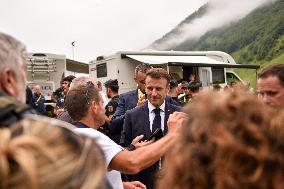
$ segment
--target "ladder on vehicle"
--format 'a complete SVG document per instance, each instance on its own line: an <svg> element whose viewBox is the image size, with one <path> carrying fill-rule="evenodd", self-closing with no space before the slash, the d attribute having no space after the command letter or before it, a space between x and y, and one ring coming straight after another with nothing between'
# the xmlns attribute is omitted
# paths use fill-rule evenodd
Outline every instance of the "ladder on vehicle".
<svg viewBox="0 0 284 189"><path fill-rule="evenodd" d="M56 72L56 59L49 58L45 57L32 57L27 59L27 71L30 72L31 72L32 80L34 80L36 74L44 75L42 74L45 73L46 73L46 80L49 81L50 81L50 73L55 72Z"/></svg>

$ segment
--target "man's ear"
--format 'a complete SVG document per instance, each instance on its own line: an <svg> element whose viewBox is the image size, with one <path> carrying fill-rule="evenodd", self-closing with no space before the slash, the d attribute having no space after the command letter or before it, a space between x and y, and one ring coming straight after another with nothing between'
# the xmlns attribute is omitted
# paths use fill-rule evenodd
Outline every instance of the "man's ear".
<svg viewBox="0 0 284 189"><path fill-rule="evenodd" d="M11 96L17 96L18 94L17 87L17 80L16 75L13 70L10 70L12 69L5 67L7 68L4 68L1 74L0 85L0 86L4 93L5 93Z"/></svg>
<svg viewBox="0 0 284 189"><path fill-rule="evenodd" d="M92 110L96 115L97 113L98 108L96 102L94 101L89 102L92 103L90 105Z"/></svg>
<svg viewBox="0 0 284 189"><path fill-rule="evenodd" d="M167 94L168 94L170 90L170 84L169 85L168 83L166 88Z"/></svg>
<svg viewBox="0 0 284 189"><path fill-rule="evenodd" d="M110 93L110 89L108 88L106 88L106 92L107 94Z"/></svg>

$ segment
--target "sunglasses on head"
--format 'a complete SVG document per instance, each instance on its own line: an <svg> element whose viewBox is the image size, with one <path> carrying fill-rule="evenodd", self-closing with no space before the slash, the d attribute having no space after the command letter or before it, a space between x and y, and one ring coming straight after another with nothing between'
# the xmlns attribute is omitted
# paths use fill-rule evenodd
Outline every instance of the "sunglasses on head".
<svg viewBox="0 0 284 189"><path fill-rule="evenodd" d="M87 88L85 96L86 101L88 105L90 104L89 99L90 92L91 88L94 88L94 85L92 81L88 81L87 84Z"/></svg>

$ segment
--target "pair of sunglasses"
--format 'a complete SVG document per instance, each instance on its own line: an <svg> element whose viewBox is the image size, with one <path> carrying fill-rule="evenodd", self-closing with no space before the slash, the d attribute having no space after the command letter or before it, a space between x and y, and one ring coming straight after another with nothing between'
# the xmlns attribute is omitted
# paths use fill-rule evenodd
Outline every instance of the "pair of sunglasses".
<svg viewBox="0 0 284 189"><path fill-rule="evenodd" d="M89 99L90 97L89 98L90 92L90 90L95 87L92 81L88 81L87 84L87 90L85 96L86 101L89 106L90 102L89 100L91 99Z"/></svg>

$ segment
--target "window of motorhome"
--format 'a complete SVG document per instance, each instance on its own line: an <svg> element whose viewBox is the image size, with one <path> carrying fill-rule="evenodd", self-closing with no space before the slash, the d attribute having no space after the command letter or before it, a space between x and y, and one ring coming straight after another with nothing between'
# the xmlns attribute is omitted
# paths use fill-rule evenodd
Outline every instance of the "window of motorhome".
<svg viewBox="0 0 284 189"><path fill-rule="evenodd" d="M225 83L225 81L224 68L212 68L212 80L213 84L216 84Z"/></svg>
<svg viewBox="0 0 284 189"><path fill-rule="evenodd" d="M103 64L99 64L96 66L97 70L97 78L106 77L107 77L107 64L105 63L101 63Z"/></svg>
<svg viewBox="0 0 284 189"><path fill-rule="evenodd" d="M232 81L240 81L238 77L236 76L235 75L235 74L230 72L226 72L226 74L227 84L231 84Z"/></svg>

